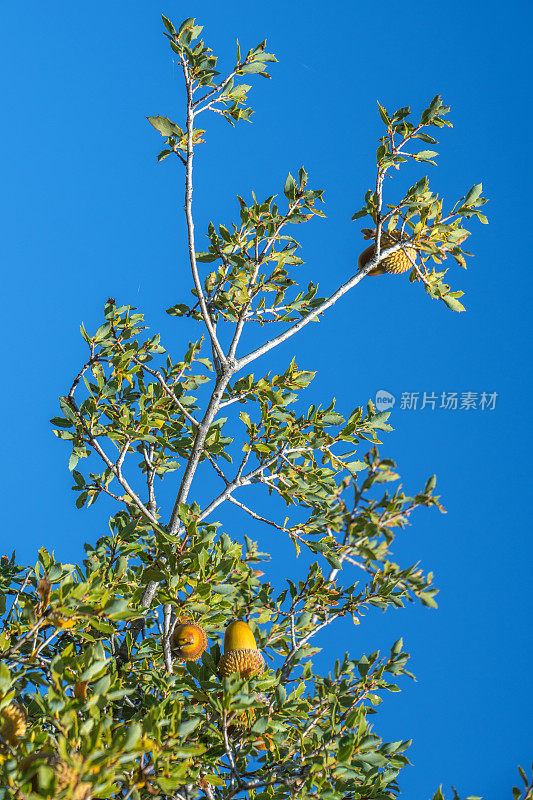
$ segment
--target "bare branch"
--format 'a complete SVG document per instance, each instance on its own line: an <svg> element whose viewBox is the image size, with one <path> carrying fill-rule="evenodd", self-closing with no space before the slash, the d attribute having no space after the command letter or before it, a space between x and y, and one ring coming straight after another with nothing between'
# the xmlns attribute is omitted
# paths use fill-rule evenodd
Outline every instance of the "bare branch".
<svg viewBox="0 0 533 800"><path fill-rule="evenodd" d="M173 509L169 524L169 532L175 536L180 525L179 516L179 505L186 501L196 469L202 454L205 441L214 418L218 410L222 396L233 373L231 368L227 365L224 372L218 377L206 411L202 420L198 427L191 454L186 467Z"/></svg>
<svg viewBox="0 0 533 800"><path fill-rule="evenodd" d="M282 532L289 533L286 528L279 525L273 521L261 516L239 501L235 499L232 495L229 495L227 499L232 503L239 507L256 520L261 521L273 527Z"/></svg>
<svg viewBox="0 0 533 800"><path fill-rule="evenodd" d="M206 518L216 508L222 503L229 499L233 491L239 487L250 484L254 478L261 474L262 471L266 469L277 461L279 454L277 454L266 462L248 473L243 477L238 474L234 480L226 487L224 491L207 506L200 514L198 518L199 522Z"/></svg>
<svg viewBox="0 0 533 800"><path fill-rule="evenodd" d="M154 526L159 527L159 522L156 516L145 506L136 493L130 486L128 482L123 475L120 466L111 461L95 437L88 429L75 403L72 399L71 404L75 409L77 416L81 423L85 431L88 442L98 454L125 490L130 497L133 503ZM122 461L125 455L125 452L123 453Z"/></svg>
<svg viewBox="0 0 533 800"><path fill-rule="evenodd" d="M30 576L31 570L29 570L26 574L23 582L20 587L17 591L12 604L8 613L4 620L3 625L4 630L6 629L15 607L21 594L24 590L28 582Z"/></svg>
<svg viewBox="0 0 533 800"><path fill-rule="evenodd" d="M237 64L232 72L222 81L215 87L202 97L197 100L192 104L192 108L195 109L194 114L196 115L209 108L211 104L200 108L196 107L203 103L211 97L219 92L223 91L231 79L235 76L238 69L243 65Z"/></svg>
<svg viewBox="0 0 533 800"><path fill-rule="evenodd" d="M304 328L308 324L330 308L345 294L360 282L370 270L385 258L403 247L404 243L398 242L393 245L369 261L364 268L355 273L349 280L340 287L327 299L323 303L285 331L236 361L235 370L239 370L277 346L290 338Z"/></svg>
<svg viewBox="0 0 533 800"><path fill-rule="evenodd" d="M192 213L192 205L193 185L192 181L193 167L193 134L194 110L191 81L186 60L180 55L185 81L187 97L187 147L186 170L185 210L187 226L190 264L195 287L200 304L202 315L213 346L222 364L226 365L226 357L217 337L206 303L197 267L194 232L194 223Z"/></svg>
<svg viewBox="0 0 533 800"><path fill-rule="evenodd" d="M169 675L173 674L172 656L171 654L170 641L171 615L172 607L170 603L165 603L163 607L164 622L163 625L163 637L162 639L165 664L167 671Z"/></svg>
<svg viewBox="0 0 533 800"><path fill-rule="evenodd" d="M91 343L90 348L91 355L88 361L84 364L75 378L68 393L67 398L70 402L74 395L76 389L80 381L84 374L91 365L99 359L94 357L94 353L95 347L94 343Z"/></svg>

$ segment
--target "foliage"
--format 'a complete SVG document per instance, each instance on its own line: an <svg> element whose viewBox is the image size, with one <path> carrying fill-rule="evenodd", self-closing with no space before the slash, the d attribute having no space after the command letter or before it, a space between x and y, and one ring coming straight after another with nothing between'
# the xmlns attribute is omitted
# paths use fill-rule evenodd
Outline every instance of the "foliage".
<svg viewBox="0 0 533 800"><path fill-rule="evenodd" d="M249 365L314 321L388 254L411 241L421 255L410 276L456 311L463 306L429 261L440 264L449 253L464 266L462 219L478 218L484 223L480 183L446 212L424 176L383 212L383 180L388 171L409 161L434 163L434 151L405 152L406 144L435 143L426 129L446 126L448 109L437 96L414 124L406 107L391 115L378 107L387 132L378 140L376 185L355 217L370 216L375 225L376 256L328 298L318 298L316 283L299 288L299 244L287 227L322 215L323 190L309 188L304 168L286 178L282 198L248 202L239 196L239 222L207 227L207 251L196 250L192 209L192 163L206 130L195 126L196 117L211 110L233 124L251 117L243 75L270 77L266 69L276 60L263 41L243 58L238 47L235 67L222 80L212 50L199 38L202 28L189 18L178 29L163 16L166 35L183 71L187 111L181 125L160 114L147 119L166 141L158 161L174 154L185 169L185 202L193 301L170 306L168 314L200 321L203 333L178 356L170 354L136 308L107 300L103 323L92 335L82 328L89 355L60 403L61 415L52 420L56 435L67 442L77 508L89 507L105 495L117 506L106 533L88 545L83 564L60 564L44 546L34 567L22 567L5 555L0 565L3 631L0 637L0 716L15 700L27 717L16 736L0 726L1 798L65 797L219 799L245 794L253 800L312 797L386 800L399 795L398 773L407 763L408 741L384 742L371 724L385 693L398 691L397 679L410 674L401 638L386 652L347 654L322 676L313 665L322 629L344 618L358 619L373 609L401 608L409 600L436 607L432 573L393 562L391 547L418 507L441 509L433 477L412 497L404 493L393 461L379 455L380 436L390 430L387 413L377 413L372 402L342 414L332 399L327 407L303 406L300 398L315 374L292 361L280 375L250 373ZM301 574L279 588L267 554L246 534L241 542L212 517L216 508L229 502L277 535L289 537L301 559ZM219 678L217 668L225 626L233 619L248 619L268 665L260 676ZM199 662L176 662L170 644L175 625L190 618L202 626L211 643ZM276 334L248 353L239 351L247 324L275 325ZM267 519L241 500L244 488L253 484L269 493L272 513ZM199 502L193 482L199 467L221 485L206 505ZM381 251L382 226L402 232L402 240ZM50 752L69 768L70 785L62 785Z"/></svg>

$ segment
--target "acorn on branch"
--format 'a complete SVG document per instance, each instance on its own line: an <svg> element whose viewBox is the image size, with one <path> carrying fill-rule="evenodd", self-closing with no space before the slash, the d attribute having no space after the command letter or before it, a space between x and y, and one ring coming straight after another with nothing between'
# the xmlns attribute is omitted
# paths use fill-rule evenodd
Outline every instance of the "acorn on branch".
<svg viewBox="0 0 533 800"><path fill-rule="evenodd" d="M238 620L231 623L226 629L224 640L224 652L220 659L218 666L219 676L224 677L236 673L246 679L255 673L262 673L264 666L264 659L257 646L254 635L249 625L244 621Z"/></svg>
<svg viewBox="0 0 533 800"><path fill-rule="evenodd" d="M15 701L13 699L9 704L0 710L0 735L5 742L12 747L16 746L27 730L26 714L22 706ZM6 748L0 740L0 752Z"/></svg>
<svg viewBox="0 0 533 800"><path fill-rule="evenodd" d="M69 788L68 798L71 800L88 800L92 791L92 784L79 781L79 774L81 766L81 759L78 755L74 757L79 763L79 768L77 769L70 766L60 757L55 753L51 751L40 751L42 752L33 753L22 761L22 770L27 771L36 760L44 760L47 766L51 768L54 774L57 792L60 793ZM31 779L32 788L33 792L39 792L39 788L38 772Z"/></svg>
<svg viewBox="0 0 533 800"><path fill-rule="evenodd" d="M182 662L199 660L203 652L206 650L208 642L206 632L201 626L190 620L179 624L175 626L171 639L171 652L174 658Z"/></svg>
<svg viewBox="0 0 533 800"><path fill-rule="evenodd" d="M73 690L73 694L76 699L84 701L87 699L88 691L88 685L87 681L78 681L74 686Z"/></svg>
<svg viewBox="0 0 533 800"><path fill-rule="evenodd" d="M411 244L406 244L404 247L397 250L382 260L366 274L370 276L377 276L386 273L400 274L412 269L416 260L418 253L417 249ZM397 231L388 232L382 231L380 239L380 253L401 241L401 234ZM358 265L361 270L376 256L376 245L375 242L364 250L359 257ZM376 229L363 229L362 232L365 239L375 238L376 234Z"/></svg>

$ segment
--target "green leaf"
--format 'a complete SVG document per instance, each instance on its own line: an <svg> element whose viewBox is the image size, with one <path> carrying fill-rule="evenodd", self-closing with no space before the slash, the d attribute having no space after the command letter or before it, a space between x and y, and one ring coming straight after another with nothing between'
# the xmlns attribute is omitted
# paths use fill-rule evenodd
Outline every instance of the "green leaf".
<svg viewBox="0 0 533 800"><path fill-rule="evenodd" d="M280 708L285 702L287 697L287 692L284 686L280 684L276 687L275 694L276 700Z"/></svg>
<svg viewBox="0 0 533 800"><path fill-rule="evenodd" d="M101 660L95 662L88 667L84 671L83 670L78 678L82 681L91 681L97 676L104 672L107 668L108 662L107 660Z"/></svg>
<svg viewBox="0 0 533 800"><path fill-rule="evenodd" d="M383 429L382 425L383 426L390 417L390 412L382 411L375 415L367 422L367 426L371 428ZM388 425L386 429L388 429Z"/></svg>
<svg viewBox="0 0 533 800"><path fill-rule="evenodd" d="M167 30L172 36L176 35L176 30L174 26L170 20L163 15L162 16L162 20L164 25Z"/></svg>
<svg viewBox="0 0 533 800"><path fill-rule="evenodd" d="M128 725L127 734L122 747L125 753L129 752L134 748L138 741L142 733L141 725L137 722L129 723Z"/></svg>
<svg viewBox="0 0 533 800"><path fill-rule="evenodd" d="M449 295L446 295L441 298L447 306L452 310L458 312L465 311L465 308L460 301L456 298Z"/></svg>
<svg viewBox="0 0 533 800"><path fill-rule="evenodd" d="M378 107L380 116L383 122L388 126L390 123L390 118L386 110L378 101Z"/></svg>
<svg viewBox="0 0 533 800"><path fill-rule="evenodd" d="M192 732L197 728L200 723L200 718L195 718L181 722L179 726L177 731L177 735L182 738L186 736Z"/></svg>
<svg viewBox="0 0 533 800"><path fill-rule="evenodd" d="M251 729L251 733L261 734L265 732L268 727L268 718L262 717L255 721Z"/></svg>
<svg viewBox="0 0 533 800"><path fill-rule="evenodd" d="M436 475L432 475L428 480L425 486L424 490L424 494L428 494L435 488L436 484Z"/></svg>
<svg viewBox="0 0 533 800"><path fill-rule="evenodd" d="M194 25L195 19L196 18L186 18L180 25L178 32L178 33L182 33L186 28L190 28Z"/></svg>
<svg viewBox="0 0 533 800"><path fill-rule="evenodd" d="M437 602L434 599L433 594L437 594L437 590L431 590L427 592L421 592L419 595L419 599L421 600L422 604L428 607L436 609L438 606Z"/></svg>
<svg viewBox="0 0 533 800"><path fill-rule="evenodd" d="M95 334L94 339L95 342L100 342L106 338L111 329L111 322L106 322L98 328Z"/></svg>
<svg viewBox="0 0 533 800"><path fill-rule="evenodd" d="M358 460L354 461L344 463L344 467L355 477L357 476L357 472L366 469L368 465L365 462Z"/></svg>
<svg viewBox="0 0 533 800"><path fill-rule="evenodd" d="M183 130L169 119L169 118L161 116L156 116L150 117L150 116L146 118L154 128L164 137L175 136L181 138L183 135Z"/></svg>
<svg viewBox="0 0 533 800"><path fill-rule="evenodd" d="M471 205L481 196L482 190L482 182L473 186L469 191L464 201L464 205Z"/></svg>
<svg viewBox="0 0 533 800"><path fill-rule="evenodd" d="M345 420L343 416L335 412L327 412L322 415L321 419L324 424L331 425L340 425L344 424Z"/></svg>
<svg viewBox="0 0 533 800"><path fill-rule="evenodd" d="M296 184L293 176L289 173L285 182L284 187L284 195L290 200L294 200L296 195Z"/></svg>
<svg viewBox="0 0 533 800"><path fill-rule="evenodd" d="M57 427L66 428L72 427L73 423L73 422L64 418L59 417L55 417L50 420L50 422Z"/></svg>
<svg viewBox="0 0 533 800"><path fill-rule="evenodd" d="M265 67L263 63L259 62L253 62L240 68L239 73L261 73L265 72Z"/></svg>
<svg viewBox="0 0 533 800"><path fill-rule="evenodd" d="M10 688L11 682L11 674L4 661L0 662L0 691L2 694L6 694Z"/></svg>
<svg viewBox="0 0 533 800"><path fill-rule="evenodd" d="M228 595L233 594L237 591L237 587L231 584L216 584L212 586L212 591L217 594L224 595Z"/></svg>
<svg viewBox="0 0 533 800"><path fill-rule="evenodd" d="M393 645L391 649L391 656L395 656L399 655L402 651L403 645L403 638L399 638Z"/></svg>

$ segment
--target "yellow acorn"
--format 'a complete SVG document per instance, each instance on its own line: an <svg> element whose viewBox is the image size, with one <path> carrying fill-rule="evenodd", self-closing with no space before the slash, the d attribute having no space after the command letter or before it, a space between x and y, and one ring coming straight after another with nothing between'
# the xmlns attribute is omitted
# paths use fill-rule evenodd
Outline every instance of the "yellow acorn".
<svg viewBox="0 0 533 800"><path fill-rule="evenodd" d="M381 275L387 273L400 274L412 269L418 253L415 247L411 245L406 245L404 249L399 249L379 262L379 264L371 269L367 274L371 276ZM399 232L395 231L387 232L383 230L380 240L380 252L389 248L401 240ZM359 257L358 265L361 270L375 257L376 251L375 242L364 250ZM376 232L375 229L363 229L364 237L368 239L374 237Z"/></svg>
<svg viewBox="0 0 533 800"><path fill-rule="evenodd" d="M18 743L19 739L23 737L27 727L25 710L15 701L11 701L9 704L0 710L0 735L11 747L15 747ZM0 749L3 744L0 741Z"/></svg>
<svg viewBox="0 0 533 800"><path fill-rule="evenodd" d="M87 688L88 686L87 681L80 681L75 684L73 689L73 693L75 698L79 700L87 700Z"/></svg>
<svg viewBox="0 0 533 800"><path fill-rule="evenodd" d="M77 754L74 758L78 764L77 768L71 767L55 753L50 751L33 753L22 762L22 769L26 772L35 760L44 760L47 766L53 770L56 782L56 789L59 794L69 788L70 791L67 796L71 800L88 800L91 794L92 788L92 784L79 781L79 774L81 767L81 759ZM37 793L40 787L37 773L32 778L32 790Z"/></svg>
<svg viewBox="0 0 533 800"><path fill-rule="evenodd" d="M245 678L249 677L253 674L262 672L264 665L264 659L257 647L254 634L246 621L238 620L231 623L226 629L224 640L224 653L219 661L218 670L221 677L236 673Z"/></svg>
<svg viewBox="0 0 533 800"><path fill-rule="evenodd" d="M189 661L197 661L205 650L208 643L207 636L203 628L195 622L187 621L176 626L172 635L171 644L171 650L172 654L177 660L182 662Z"/></svg>

